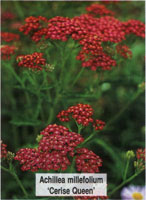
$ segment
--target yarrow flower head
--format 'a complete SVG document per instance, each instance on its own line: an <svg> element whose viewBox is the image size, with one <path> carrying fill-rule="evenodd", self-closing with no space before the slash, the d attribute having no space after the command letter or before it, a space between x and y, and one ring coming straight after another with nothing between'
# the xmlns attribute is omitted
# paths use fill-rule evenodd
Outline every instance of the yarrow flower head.
<svg viewBox="0 0 146 200"><path fill-rule="evenodd" d="M9 20L13 20L15 18L15 14L9 11L6 11L2 12L1 18L2 22L9 21Z"/></svg>
<svg viewBox="0 0 146 200"><path fill-rule="evenodd" d="M18 41L20 38L21 37L17 34L6 32L1 32L1 37L2 41L9 42L14 41Z"/></svg>
<svg viewBox="0 0 146 200"><path fill-rule="evenodd" d="M94 120L93 117L93 108L88 104L80 104L82 103L78 104L74 106L69 107L67 110L63 110L56 116L58 117L60 121L65 122L69 122L72 118L76 120L75 121L80 125L81 124L83 126L88 126L89 124L93 124L92 125L95 129L96 130L102 130L104 128L105 124L106 123L100 120Z"/></svg>
<svg viewBox="0 0 146 200"><path fill-rule="evenodd" d="M144 186L138 186L130 185L132 186L124 187L121 192L121 196L122 200L145 200L145 196L146 198L145 193L146 187Z"/></svg>
<svg viewBox="0 0 146 200"><path fill-rule="evenodd" d="M1 148L0 146L1 151L0 149L1 153L0 158L8 159L6 160L9 161L13 160L15 154L9 151L7 151L7 145L5 144L1 141L0 140Z"/></svg>
<svg viewBox="0 0 146 200"><path fill-rule="evenodd" d="M39 144L37 148L25 148L21 149L17 152L15 157L14 159L19 161L22 166L21 169L24 171L30 170L31 171L37 171L41 169L44 170L52 170L50 169L57 170L62 170L62 171L66 170L70 163L69 158L68 160L68 155L73 156L74 156L74 150L77 145L84 141L84 140L81 135L78 134L73 132L69 132L69 131L66 127L54 124L46 127L41 133L42 137L39 138Z"/></svg>
<svg viewBox="0 0 146 200"><path fill-rule="evenodd" d="M112 11L107 9L104 5L98 4L91 4L90 6L86 7L86 11L94 16L95 16L99 15L97 16L110 15L114 15L114 11L113 13Z"/></svg>
<svg viewBox="0 0 146 200"><path fill-rule="evenodd" d="M0 140L1 146L1 154L0 158L6 158L7 156L7 152L8 154L6 147L7 149L7 145L5 144L1 141Z"/></svg>
<svg viewBox="0 0 146 200"><path fill-rule="evenodd" d="M38 70L42 70L46 63L46 60L47 59L43 58L43 53L34 52L33 54L23 55L19 55L16 59L18 63L18 66L21 67L29 68L33 70L37 69Z"/></svg>
<svg viewBox="0 0 146 200"><path fill-rule="evenodd" d="M131 20L126 21L128 22L123 22L123 27L126 35L132 34L136 34L135 35L140 37L145 38L145 27L144 23L138 20L131 19Z"/></svg>
<svg viewBox="0 0 146 200"><path fill-rule="evenodd" d="M12 23L11 22L10 28L16 30L20 30L18 29L22 26L21 22L17 21L16 21Z"/></svg>
<svg viewBox="0 0 146 200"><path fill-rule="evenodd" d="M14 159L15 155L15 154L9 151L8 150L6 158L8 161L12 161Z"/></svg>
<svg viewBox="0 0 146 200"><path fill-rule="evenodd" d="M48 171L52 169L54 170L58 170L60 169L63 171L67 169L68 165L70 165L70 162L66 155L65 157L59 153L59 151L46 152L42 152L37 149L27 148L23 149L21 149L17 152L15 157L14 159L19 161L22 166L21 169L23 171L27 171L29 170L33 172L37 171L41 169L42 170L46 170Z"/></svg>
<svg viewBox="0 0 146 200"><path fill-rule="evenodd" d="M102 159L97 155L91 151L86 148L79 148L75 151L77 152L75 163L76 161L76 165L77 171L87 173L85 172L90 173L95 173L99 172L99 167L103 166L102 165Z"/></svg>
<svg viewBox="0 0 146 200"><path fill-rule="evenodd" d="M136 157L135 156L134 152L132 150L128 150L126 153L126 158L129 159Z"/></svg>
<svg viewBox="0 0 146 200"><path fill-rule="evenodd" d="M105 124L106 123L101 120L95 120L93 124L93 127L95 127L95 130L102 130L104 128Z"/></svg>
<svg viewBox="0 0 146 200"><path fill-rule="evenodd" d="M72 18L57 16L53 18L48 20L40 16L38 17L31 17L25 19L26 23L20 29L20 31L27 35L30 35L33 41L38 42L43 38L43 40L49 39L67 41L70 37L78 42L82 49L78 54L76 58L82 62L82 67L86 67L92 70L111 70L112 67L116 66L116 60L114 60L112 55L105 53L105 48L102 47L103 42L119 43L126 39L126 35L130 34L134 34L137 36L144 38L145 32L145 24L137 20L130 20L126 22L121 21L112 16L103 16L99 18L95 18L90 14L82 14L81 16L77 16ZM102 6L98 4L94 4L86 8L88 11L92 10L96 12L100 10L100 12L105 13L112 13ZM122 56L131 56L130 50L125 47L122 47Z"/></svg>
<svg viewBox="0 0 146 200"><path fill-rule="evenodd" d="M73 153L75 147L84 141L83 137L79 134L73 132L69 132L68 128L67 128L63 126L54 124L55 125L50 125L45 128L41 133L42 136L43 134L43 138L40 140L39 145L39 150L44 152L53 150L60 151L58 152L62 155L67 155L68 151L72 157Z"/></svg>
<svg viewBox="0 0 146 200"><path fill-rule="evenodd" d="M139 171L146 169L145 168L145 149L137 149L136 154L137 161L134 162L134 165L138 172Z"/></svg>
<svg viewBox="0 0 146 200"><path fill-rule="evenodd" d="M25 171L29 170L33 172L40 170L50 170L52 169L56 171L58 170L62 170L62 171L66 170L69 165L71 164L69 159L68 156L70 156L70 158L75 156L75 160L77 171L82 172L92 173L99 172L99 167L103 166L102 165L102 161L100 157L91 151L86 148L78 148L76 147L84 141L83 137L79 134L72 132L69 131L69 129L63 126L54 124L53 125L49 125L40 133L41 137L37 137L39 142L38 147L34 148L23 148L19 150L14 158L14 159L19 161L22 166L21 168L24 172Z"/></svg>
<svg viewBox="0 0 146 200"><path fill-rule="evenodd" d="M120 44L116 46L117 53L123 57L126 58L132 58L132 52L127 45L120 45Z"/></svg>
<svg viewBox="0 0 146 200"><path fill-rule="evenodd" d="M23 31L25 35L30 34L31 32L31 34L35 31L40 30L38 29L43 28L44 23L46 23L49 21L44 17L40 16L36 17L30 16L29 18L28 16L25 20L26 24L25 22L25 25L22 25L19 29L22 33Z"/></svg>
<svg viewBox="0 0 146 200"><path fill-rule="evenodd" d="M91 122L93 122L92 116L93 114L93 110L91 106L87 104L77 104L76 106L72 106L70 107L66 110L61 111L57 116L58 117L60 121L64 121L66 122L70 121L70 119L71 117L76 120L78 124L82 124L84 126L89 126L87 125Z"/></svg>
<svg viewBox="0 0 146 200"><path fill-rule="evenodd" d="M42 164L41 160L41 156L39 152L35 149L29 148L23 148L21 149L17 152L15 157L13 158L16 160L20 161L21 166L22 165L24 165L20 168L24 171L30 170L33 171L37 171L40 167L41 169Z"/></svg>
<svg viewBox="0 0 146 200"><path fill-rule="evenodd" d="M142 160L145 161L145 148L144 150L142 149L137 149L136 154L136 156L138 160Z"/></svg>
<svg viewBox="0 0 146 200"><path fill-rule="evenodd" d="M13 54L14 55L16 53L17 47L13 46L6 45L2 45L1 48L1 52L2 58L3 60L7 60L8 59L9 60Z"/></svg>

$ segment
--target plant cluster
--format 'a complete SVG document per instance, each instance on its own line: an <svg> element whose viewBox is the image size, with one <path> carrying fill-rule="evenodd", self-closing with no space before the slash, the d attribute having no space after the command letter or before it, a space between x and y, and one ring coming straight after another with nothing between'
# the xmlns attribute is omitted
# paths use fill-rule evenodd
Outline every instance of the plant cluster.
<svg viewBox="0 0 146 200"><path fill-rule="evenodd" d="M42 70L44 65L46 64L46 60L43 57L43 53L39 53L35 52L33 54L27 55L20 55L16 58L18 62L18 66L20 67L24 67L33 69Z"/></svg>
<svg viewBox="0 0 146 200"><path fill-rule="evenodd" d="M136 62L133 55L137 55L137 59L142 66L141 44L145 36L145 25L139 18L131 19L131 16L123 18L118 16L118 9L122 12L122 4L124 7L124 2L112 1L105 1L96 3L84 2L84 11L79 9L80 13L71 14L61 14L58 5L66 6L65 2L61 4L55 2L51 2L52 10L56 10L56 14L46 14L41 11L35 16L30 12L29 16L21 12L21 5L16 1L15 5L18 16L10 11L2 11L2 22L4 29L1 33L1 39L2 41L1 50L4 90L2 96L3 102L6 97L7 101L4 104L6 108L2 112L4 123L8 123L7 133L12 132L13 140L13 145L6 133L3 137L6 144L1 141L1 148L2 170L12 175L21 189L25 198L34 198L34 196L29 194L25 188L28 184L32 192L32 181L22 183L25 176L30 176L31 172L83 173L92 173L107 172L109 175L108 196L100 196L92 197L82 196L73 198L78 200L85 199L96 199L101 200L111 198L125 185L130 183L144 171L145 167L145 150L141 140L142 137L134 135L137 130L142 132L141 124L135 113L139 113L141 102L141 96L144 91L143 73L142 67L134 66ZM124 115L130 106L134 104L139 97L137 109L132 109ZM126 195L122 190L121 195L123 199ZM137 194L132 193L132 198L137 198ZM11 152L7 150L7 144L12 150ZM23 177L21 182L18 176L19 174ZM137 125L133 123L134 119L138 121ZM139 141L135 145L133 140ZM134 45L140 45L134 49ZM105 134L97 134L103 132ZM21 167L19 171L19 163ZM18 198L13 195L13 198Z"/></svg>
<svg viewBox="0 0 146 200"><path fill-rule="evenodd" d="M110 70L112 66L116 66L116 61L110 53L106 54L103 44L109 42L113 43L118 44L125 40L127 35L132 34L144 38L145 36L145 27L143 23L138 20L128 20L127 22L123 22L119 20L114 17L101 15L108 15L112 13L112 11L106 9L104 5L97 4L93 4L85 9L90 13L90 14L84 14L80 16L72 18L58 16L51 19L48 19L42 16L36 17L31 16L25 19L25 24L18 29L25 34L30 36L33 41L38 42L41 40L46 41L46 39L58 40L67 41L70 36L73 40L77 40L82 50L78 53L77 59L82 61L82 67L89 67L93 70L101 69L104 70ZM128 56L132 56L131 52L127 46L123 45L117 45L116 48L117 52L123 57L128 58ZM1 34L4 41L8 42L19 39L19 35L5 32ZM98 14L100 15L99 19L91 15L92 14Z"/></svg>
<svg viewBox="0 0 146 200"><path fill-rule="evenodd" d="M62 170L62 171L66 170L69 165L71 165L71 157L75 158L75 162L77 171L82 172L92 173L99 172L99 169L102 165L102 159L90 150L86 148L78 148L78 145L82 145L84 139L79 133L71 132L70 133L69 129L61 125L54 124L52 125L48 125L40 134L38 147L32 148L23 148L18 151L14 159L19 161L22 166L21 169L25 171L29 170L33 172L40 170L40 169L49 171L50 170L56 170L54 171ZM79 104L71 107L67 110L75 113L78 118L76 122L80 124L79 118L83 118L81 116L87 112L87 118L91 114L92 116L93 108L89 105L83 104ZM87 123L82 123L82 126L87 126ZM85 118L84 121L89 120ZM60 113L59 115L56 117L59 117ZM85 109L85 111L82 110Z"/></svg>

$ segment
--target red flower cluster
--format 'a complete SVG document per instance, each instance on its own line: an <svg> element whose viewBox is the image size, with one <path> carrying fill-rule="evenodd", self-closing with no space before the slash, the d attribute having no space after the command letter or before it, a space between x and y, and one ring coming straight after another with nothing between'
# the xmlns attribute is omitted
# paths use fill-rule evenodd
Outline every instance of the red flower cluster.
<svg viewBox="0 0 146 200"><path fill-rule="evenodd" d="M1 32L1 37L2 41L8 42L20 40L18 39L20 38L18 34L11 33L7 32Z"/></svg>
<svg viewBox="0 0 146 200"><path fill-rule="evenodd" d="M111 59L111 57L104 53L101 44L101 39L95 35L86 35L81 41L80 39L80 44L83 46L81 51L79 53L77 57L76 57L77 59L82 61L82 67L91 67L91 70L95 70L99 68L101 68L103 70L110 70L110 66L115 66L116 64L115 60Z"/></svg>
<svg viewBox="0 0 146 200"><path fill-rule="evenodd" d="M104 128L105 124L106 123L100 120L95 120L94 124L93 125L95 128L95 130L102 130Z"/></svg>
<svg viewBox="0 0 146 200"><path fill-rule="evenodd" d="M21 22L17 21L12 23L11 23L10 27L11 29L20 30L18 29L22 26Z"/></svg>
<svg viewBox="0 0 146 200"><path fill-rule="evenodd" d="M3 60L10 59L12 55L14 55L16 50L18 49L14 46L4 45L2 45L1 48L1 52L2 58Z"/></svg>
<svg viewBox="0 0 146 200"><path fill-rule="evenodd" d="M103 166L102 165L102 159L94 153L86 148L78 148L77 151L77 155L75 160L77 169L77 171L87 173L95 173L99 172L99 167Z"/></svg>
<svg viewBox="0 0 146 200"><path fill-rule="evenodd" d="M98 4L91 4L90 6L86 7L86 11L94 16L99 15L99 16L108 15L114 15L114 11L113 13L112 11L107 9L104 5Z"/></svg>
<svg viewBox="0 0 146 200"><path fill-rule="evenodd" d="M88 104L80 104L82 103L78 104L74 106L69 107L67 110L63 110L56 116L58 117L60 121L65 122L67 122L71 120L71 118L75 119L78 124L82 124L84 126L88 126L90 122L91 123L92 123L96 130L102 130L104 128L105 124L106 123L100 120L94 120L93 117L93 108Z"/></svg>
<svg viewBox="0 0 146 200"><path fill-rule="evenodd" d="M135 35L140 37L145 38L145 26L143 22L142 24L142 22L138 20L133 20L133 19L131 20L126 21L128 22L123 22L124 31L126 35L131 34L135 34Z"/></svg>
<svg viewBox="0 0 146 200"><path fill-rule="evenodd" d="M67 36L68 34L69 36L72 32L72 28L74 27L71 27L71 19L67 18L69 17L63 17L57 16L49 20L49 22L46 35L45 37L46 39L50 38L51 39L55 39L65 41L68 39Z"/></svg>
<svg viewBox="0 0 146 200"><path fill-rule="evenodd" d="M43 28L45 22L46 24L48 21L46 18L41 16L37 17L29 16L31 17L26 18L25 20L26 24L22 26L21 26L19 30L22 32L24 32L25 35L30 34L31 34L41 28Z"/></svg>
<svg viewBox="0 0 146 200"><path fill-rule="evenodd" d="M24 172L25 171L29 170L33 172L37 171L41 169L44 170L48 170L48 171L52 169L55 170L60 170L58 169L65 170L66 170L68 165L70 164L70 163L67 157L63 156L56 151L48 152L41 152L37 150L39 149L24 148L26 149L20 149L16 154L16 155L14 159L19 161L22 166L21 168Z"/></svg>
<svg viewBox="0 0 146 200"><path fill-rule="evenodd" d="M6 20L13 20L15 17L14 13L13 13L9 11L4 11L6 12L2 12L1 18L2 22Z"/></svg>
<svg viewBox="0 0 146 200"><path fill-rule="evenodd" d="M120 44L116 46L117 53L123 57L126 58L132 58L132 52L127 45L122 45Z"/></svg>
<svg viewBox="0 0 146 200"><path fill-rule="evenodd" d="M69 151L69 153L72 157L74 154L73 152L75 147L84 141L83 137L80 135L74 132L69 132L68 128L67 128L63 126L54 124L55 125L50 125L45 128L41 133L44 137L40 140L39 145L39 150L44 152L48 152L52 150L60 151L59 152L60 154L64 156L66 156Z"/></svg>
<svg viewBox="0 0 146 200"><path fill-rule="evenodd" d="M103 42L107 42L118 43L126 39L126 35L132 33L143 38L145 34L145 27L143 23L137 20L130 20L127 22L123 22L111 16L106 16L98 18L95 18L89 14L83 14L83 15L75 17L71 19L67 17L63 17L57 16L49 20L45 19L42 17L30 17L25 20L26 24L21 27L20 31L27 35L30 34L32 39L37 42L41 40L42 36L46 39L60 40L65 41L70 37L74 40L78 40L79 44L82 46L82 50L78 53L77 59L82 60L82 67L89 67L93 70L99 69L106 70L110 70L112 66L116 66L116 61L109 55L106 54L102 45ZM92 4L90 8L95 7L101 7L101 5ZM45 22L46 27L39 22Z"/></svg>
<svg viewBox="0 0 146 200"><path fill-rule="evenodd" d="M18 62L18 66L20 67L24 67L33 69L42 70L44 65L46 64L46 60L43 57L43 53L34 52L33 54L23 55L18 56L16 59Z"/></svg>
<svg viewBox="0 0 146 200"><path fill-rule="evenodd" d="M57 116L58 117L60 121L66 121L64 122L70 121L70 116L76 120L78 124L82 124L84 126L88 126L88 124L93 122L92 116L93 114L93 110L91 106L87 104L77 104L76 106L72 106L70 107L66 110L61 111Z"/></svg>
<svg viewBox="0 0 146 200"><path fill-rule="evenodd" d="M71 156L75 155L73 151L77 145L84 141L84 139L78 134L71 132L65 127L54 124L55 125L50 125L45 128L41 133L42 136L43 134L43 138L40 140L38 148L34 149L30 148L21 149L17 152L15 157L14 159L19 161L22 165L21 169L24 171L30 170L33 171L37 171L40 169L45 170L49 170L54 169L52 170L57 170L61 169L62 170L66 170L70 162L67 156L67 152Z"/></svg>
<svg viewBox="0 0 146 200"><path fill-rule="evenodd" d="M34 171L39 168L41 164L40 160L39 156L40 158L40 156L39 152L35 149L27 148L23 148L21 149L17 152L15 157L13 158L16 160L20 161L20 164L24 165L20 168L24 171L25 171L29 170Z"/></svg>
<svg viewBox="0 0 146 200"><path fill-rule="evenodd" d="M3 141L0 141L1 145L1 154L0 158L6 158L7 154L7 148L6 150L7 145L3 143L1 142Z"/></svg>
<svg viewBox="0 0 146 200"><path fill-rule="evenodd" d="M144 150L142 149L137 149L136 154L136 156L138 160L142 160L145 161L145 148Z"/></svg>

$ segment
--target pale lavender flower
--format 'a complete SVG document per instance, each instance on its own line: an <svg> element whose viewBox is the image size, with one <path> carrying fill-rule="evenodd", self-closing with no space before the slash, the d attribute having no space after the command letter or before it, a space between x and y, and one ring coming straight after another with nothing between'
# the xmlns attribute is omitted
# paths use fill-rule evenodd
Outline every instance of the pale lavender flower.
<svg viewBox="0 0 146 200"><path fill-rule="evenodd" d="M145 195L146 190L146 186L138 186L130 185L132 186L124 187L121 192L121 196L122 200L145 200L146 198L146 193Z"/></svg>

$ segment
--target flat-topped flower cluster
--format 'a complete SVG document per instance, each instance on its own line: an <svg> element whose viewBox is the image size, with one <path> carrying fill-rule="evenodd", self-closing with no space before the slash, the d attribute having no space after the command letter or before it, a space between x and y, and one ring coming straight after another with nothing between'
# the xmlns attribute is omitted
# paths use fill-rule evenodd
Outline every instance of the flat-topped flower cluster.
<svg viewBox="0 0 146 200"><path fill-rule="evenodd" d="M96 130L102 130L104 128L105 124L105 122L102 122L104 121L98 119L94 120L93 115L94 111L92 107L88 104L80 104L82 103L78 104L74 106L69 107L67 110L63 110L56 116L58 117L60 121L64 122L68 122L72 119L73 119L80 125L84 126L88 126L90 123L95 129Z"/></svg>
<svg viewBox="0 0 146 200"><path fill-rule="evenodd" d="M126 45L118 44L125 40L127 35L132 34L144 38L145 36L145 24L137 20L130 20L123 22L113 16L108 15L114 15L113 12L105 8L105 6L97 4L94 4L86 8L88 14L84 14L71 18L59 16L54 17L50 19L41 16L37 17L31 16L25 19L25 24L20 27L20 31L26 35L30 35L31 39L36 42L38 42L43 39L44 41L48 39L55 40L67 41L70 37L74 40L78 42L81 47L81 49L76 58L82 62L82 67L87 67L93 70L101 69L102 70L110 70L112 66L116 66L116 61L110 53L107 53L104 48L103 45L105 42L107 47L109 42L112 44L117 43L116 51L122 56L128 58L132 56L132 53ZM99 18L96 18L96 14L100 16Z"/></svg>
<svg viewBox="0 0 146 200"><path fill-rule="evenodd" d="M77 147L85 141L82 135L69 130L69 129L64 126L55 124L48 125L40 134L38 147L34 148L23 148L18 151L14 159L19 161L22 166L21 169L24 171L30 170L31 171L46 170L48 171L53 169L57 171L62 169L62 171L66 170L71 163L72 158L75 157L76 169L80 172L85 172L90 173L99 172L99 169L102 165L102 159L97 155L87 148ZM90 105L86 104L77 104L77 105L69 107L66 112L74 117L78 124L82 124L82 126L87 126L90 120L93 124L95 120L91 118L93 114L93 109ZM96 130L101 130L104 126L100 124L100 120L96 120L95 121L96 122L98 121L98 125L96 124ZM61 121L63 121L59 113L57 116L58 117L60 116ZM59 112L63 114L63 111ZM69 122L69 117L68 120Z"/></svg>
<svg viewBox="0 0 146 200"><path fill-rule="evenodd" d="M132 53L127 45L122 43L126 40L126 38L130 33L142 38L145 38L145 25L141 21L133 19L124 22L116 18L115 17L115 13L108 9L103 5L94 3L87 7L86 8L87 14L82 14L82 15L71 18L59 16L56 16L50 19L42 16L35 17L33 16L27 17L25 20L25 24L20 27L19 31L24 33L25 35L29 35L33 41L38 42L40 41L47 42L46 40L60 40L65 42L70 38L78 42L81 49L76 57L76 59L81 61L83 67L88 68L92 70L111 70L113 66L117 66L117 61L113 56L117 54L122 57L127 58L132 58ZM18 34L3 32L1 34L2 40L7 42L14 41L20 39ZM16 52L11 50L15 46L5 46L2 50L2 59L10 59L10 56ZM35 63L32 65L28 65L26 66L33 69L42 70L44 67L36 67ZM110 46L114 51L114 55L106 51ZM116 48L111 45L116 44ZM30 56L28 55L24 55L25 57Z"/></svg>

